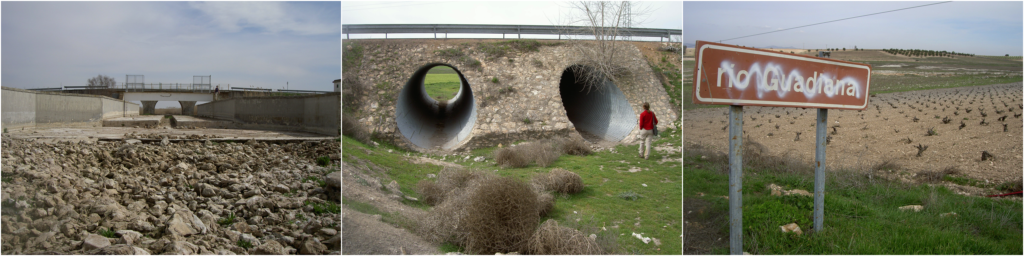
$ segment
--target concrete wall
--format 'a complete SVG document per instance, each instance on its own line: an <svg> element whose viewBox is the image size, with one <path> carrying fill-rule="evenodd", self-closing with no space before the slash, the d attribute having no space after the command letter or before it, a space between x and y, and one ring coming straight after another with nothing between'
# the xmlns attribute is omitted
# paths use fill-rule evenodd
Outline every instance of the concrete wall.
<svg viewBox="0 0 1024 256"><path fill-rule="evenodd" d="M243 124L242 128L273 129L294 130L335 136L340 135L340 93L330 93L321 95L309 96L267 97L235 98L210 102L196 106L199 116L232 121Z"/></svg>
<svg viewBox="0 0 1024 256"><path fill-rule="evenodd" d="M346 46L344 54L354 54L357 64L343 70L344 101L356 103L345 107L353 110L346 113L394 144L412 150L424 150L410 140L399 121L402 117L397 108L406 102L401 94L406 87L420 87L415 75L422 68L440 64L450 66L462 73L465 83L471 88L476 119L467 138L459 137L460 142L450 150L470 149L495 146L521 140L532 140L577 134L581 131L603 135L603 140L624 143L633 143L639 130L635 120L643 110L641 104L648 101L660 120L658 127L663 130L680 121L679 106L671 103L667 93L640 49L633 45L628 45L621 54L622 64L632 74L618 79L612 92L601 97L575 94L563 95L560 91L565 73L569 67L583 63L572 48L565 44L538 47L537 51L522 51L510 50L499 56L493 56L479 44L507 41L498 39L491 40L461 39L456 40L406 39L396 40L360 39L343 41ZM571 113L567 112L566 102L571 105L567 110L573 110L573 106L580 106L581 120L577 125L570 120ZM599 107L602 115L591 116L585 111L597 111ZM558 44L556 40L538 40L548 44ZM358 48L361 55L352 51Z"/></svg>
<svg viewBox="0 0 1024 256"><path fill-rule="evenodd" d="M2 113L3 117L2 125L6 128L45 126L59 126L63 127L80 126L98 126L104 118L120 117L124 115L134 116L139 114L139 105L103 96L44 92L38 92L14 88L2 87Z"/></svg>
<svg viewBox="0 0 1024 256"><path fill-rule="evenodd" d="M6 128L14 128L35 126L36 108L36 94L30 91L18 89L3 87L1 96L2 98L2 125Z"/></svg>

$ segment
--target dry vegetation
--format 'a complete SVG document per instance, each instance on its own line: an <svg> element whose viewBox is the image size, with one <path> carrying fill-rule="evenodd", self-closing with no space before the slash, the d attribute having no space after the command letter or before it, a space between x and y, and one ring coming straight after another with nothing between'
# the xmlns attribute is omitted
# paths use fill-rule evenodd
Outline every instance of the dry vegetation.
<svg viewBox="0 0 1024 256"><path fill-rule="evenodd" d="M499 149L494 151L494 156L498 165L505 167L522 168L534 163L542 167L547 167L556 160L563 154L578 155L588 155L592 153L589 145L579 137L548 140L530 142Z"/></svg>

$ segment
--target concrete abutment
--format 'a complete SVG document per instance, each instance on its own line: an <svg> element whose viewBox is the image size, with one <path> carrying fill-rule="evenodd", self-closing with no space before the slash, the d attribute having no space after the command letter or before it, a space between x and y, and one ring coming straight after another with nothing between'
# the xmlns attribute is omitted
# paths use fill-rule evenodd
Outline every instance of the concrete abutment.
<svg viewBox="0 0 1024 256"><path fill-rule="evenodd" d="M141 101L143 109L142 110L142 114L148 114L150 115L155 114L155 110L156 104L159 101Z"/></svg>
<svg viewBox="0 0 1024 256"><path fill-rule="evenodd" d="M357 56L353 65L344 67L343 94L345 102L359 102L351 106L346 104L346 118L353 117L377 136L404 148L418 151L443 150L464 150L508 144L518 141L591 134L590 139L620 143L633 143L638 132L636 117L643 111L641 104L648 101L660 120L659 128L664 129L674 126L680 115L671 104L663 86L639 49L631 45L622 54L622 67L630 73L623 78L616 77L616 83L606 83L604 91L581 93L566 75L566 70L580 62L571 47L553 40L538 40L544 43L535 50L521 51L512 49L496 54L484 45L505 41L469 39L451 40L389 40L363 39L359 40L343 40L346 56ZM462 89L460 97L471 97L476 108L468 108L468 113L475 113L475 119L460 128L470 130L466 136L451 137L453 133L445 132L446 139L439 143L421 145L417 140L428 140L439 120L452 117L452 113L446 111L441 119L428 107L433 106L424 94L421 81L412 81L418 72L424 72L437 64L449 66L459 71ZM423 112L414 118L407 114L416 111ZM413 129L410 119L422 123ZM358 56L352 49L360 49ZM455 115L463 119L469 115Z"/></svg>
<svg viewBox="0 0 1024 256"><path fill-rule="evenodd" d="M178 101L181 106L181 114L184 115L194 115L195 111L196 101Z"/></svg>

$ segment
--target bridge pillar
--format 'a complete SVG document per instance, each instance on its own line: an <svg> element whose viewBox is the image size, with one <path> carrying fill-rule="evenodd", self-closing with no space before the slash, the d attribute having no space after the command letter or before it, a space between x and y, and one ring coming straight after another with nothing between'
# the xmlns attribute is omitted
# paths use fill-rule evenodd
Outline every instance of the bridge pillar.
<svg viewBox="0 0 1024 256"><path fill-rule="evenodd" d="M143 106L143 113L141 114L155 114L155 106L158 101L141 101L141 102Z"/></svg>
<svg viewBox="0 0 1024 256"><path fill-rule="evenodd" d="M195 107L196 101L179 101L179 102L181 106L181 114L184 115L193 115Z"/></svg>

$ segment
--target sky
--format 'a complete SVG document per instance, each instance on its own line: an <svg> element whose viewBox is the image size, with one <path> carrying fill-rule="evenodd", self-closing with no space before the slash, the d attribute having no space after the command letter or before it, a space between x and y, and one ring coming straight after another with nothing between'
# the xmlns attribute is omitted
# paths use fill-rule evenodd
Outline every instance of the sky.
<svg viewBox="0 0 1024 256"><path fill-rule="evenodd" d="M192 83L193 75L211 75L211 84L225 87L256 87L281 89L287 85L292 90L333 91L332 81L341 77L340 38L340 2L13 2L5 1L0 4L0 82L3 86L19 88L48 88L66 86L84 86L89 78L104 75L114 78L118 84L124 83L125 75L144 75L145 83Z"/></svg>
<svg viewBox="0 0 1024 256"><path fill-rule="evenodd" d="M391 2L369 1L342 1L342 24L491 24L514 25L563 25L568 23L569 16L574 13L566 2L543 1L483 1L473 2L451 1L405 1ZM682 1L656 1L654 2L637 2L633 9L646 9L648 14L637 27L667 29L682 29ZM388 38L432 38L434 34L388 34ZM503 35L488 35L480 34L458 35L450 34L448 38L501 38ZM557 38L557 35L524 35L523 38L543 39L550 38ZM361 38L383 38L383 35L368 34L370 35L350 35L352 39ZM677 42L681 39L675 35L672 40ZM643 38L642 40L660 40L657 38ZM510 38L516 35L505 35Z"/></svg>
<svg viewBox="0 0 1024 256"><path fill-rule="evenodd" d="M758 47L767 47L771 46L818 49L823 48L861 48L874 49L893 48L955 51L980 55L1001 55L1021 56L1023 46L1024 2L1018 1L1004 2L981 2L969 1L945 3L829 23L722 42L728 44ZM939 2L937 1L923 2L684 2L684 43L691 45L699 40L716 42L722 40L862 15Z"/></svg>

